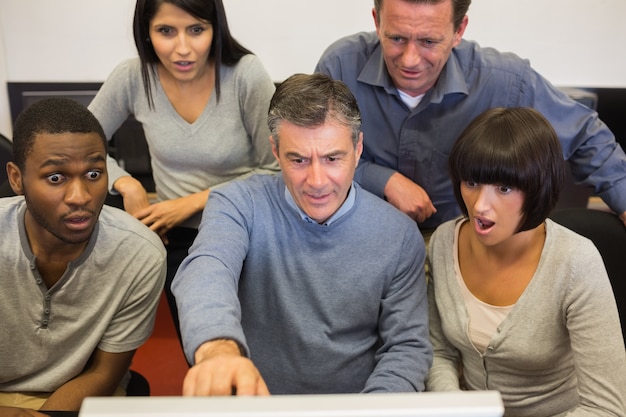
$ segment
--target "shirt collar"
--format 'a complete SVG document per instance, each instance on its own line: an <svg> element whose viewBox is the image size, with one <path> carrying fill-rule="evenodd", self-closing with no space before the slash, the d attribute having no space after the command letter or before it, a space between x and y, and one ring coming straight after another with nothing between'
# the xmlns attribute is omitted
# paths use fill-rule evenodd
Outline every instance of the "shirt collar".
<svg viewBox="0 0 626 417"><path fill-rule="evenodd" d="M454 48L451 53L449 58L440 75L434 87L429 101L432 103L440 103L445 95L452 94L461 94L468 95L469 93L465 75L460 62L456 53L456 48ZM462 46L464 41L457 47L457 48Z"/></svg>
<svg viewBox="0 0 626 417"><path fill-rule="evenodd" d="M323 223L324 226L328 226L339 219L344 215L354 206L356 198L356 194L354 190L354 181L350 186L347 197L343 204L340 207L327 221ZM288 188L285 185L285 197L288 204L296 210L302 219L309 223L318 223L309 217L301 208L297 206Z"/></svg>
<svg viewBox="0 0 626 417"><path fill-rule="evenodd" d="M375 86L382 87L388 92L386 93L398 95L397 90L387 70L382 53L382 49L379 41L378 44L360 72L357 79L358 81Z"/></svg>

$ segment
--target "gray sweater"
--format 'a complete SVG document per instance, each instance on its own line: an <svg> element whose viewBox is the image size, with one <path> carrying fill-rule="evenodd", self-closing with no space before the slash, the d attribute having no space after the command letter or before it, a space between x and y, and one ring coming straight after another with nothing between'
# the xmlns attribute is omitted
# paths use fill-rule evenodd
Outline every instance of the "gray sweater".
<svg viewBox="0 0 626 417"><path fill-rule="evenodd" d="M178 198L208 189L255 172L277 171L278 167L271 151L267 121L269 102L274 91L274 85L259 59L253 55L246 55L233 67L223 66L221 73L221 93L219 103L214 93L200 117L193 123L186 122L175 110L163 90L158 79L153 80L152 87L155 109L150 109L144 92L139 59L135 58L122 62L111 74L88 107L102 124L108 139L131 114L142 124L149 148L157 195L160 201ZM113 159L109 158L109 180L111 185L121 176L129 174L122 170ZM200 219L200 213L182 225L197 228Z"/></svg>
<svg viewBox="0 0 626 417"><path fill-rule="evenodd" d="M600 255L591 241L547 219L546 224L546 240L538 267L530 283L507 317L500 325L485 352L479 352L471 343L468 334L468 315L457 278L458 260L456 221L449 221L438 228L430 240L429 253L433 280L429 284L430 330L434 351L434 361L428 378L427 390L438 391L460 389L458 368L461 363L466 387L472 390L498 390L502 394L507 416L545 417L550 416L625 416L626 374L626 356L615 299Z"/></svg>
<svg viewBox="0 0 626 417"><path fill-rule="evenodd" d="M258 175L246 180L234 182L210 194L197 239L174 279L173 290L179 307L181 327L187 358L192 361L195 350L205 341L222 337L235 339L245 347L273 394L305 393L332 393L423 390L432 355L428 332L427 301L423 265L425 254L424 243L414 221L387 203L355 185L356 199L351 209L328 226L307 222L285 198L285 186L281 176Z"/></svg>

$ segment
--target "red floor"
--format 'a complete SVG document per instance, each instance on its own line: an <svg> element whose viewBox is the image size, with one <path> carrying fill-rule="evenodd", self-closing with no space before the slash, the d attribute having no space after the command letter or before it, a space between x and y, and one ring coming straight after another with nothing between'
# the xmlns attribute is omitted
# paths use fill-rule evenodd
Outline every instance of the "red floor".
<svg viewBox="0 0 626 417"><path fill-rule="evenodd" d="M162 296L158 309L154 331L150 338L136 351L131 368L140 373L149 381L152 396L179 396L182 392L182 383L188 367L178 340L164 294Z"/></svg>

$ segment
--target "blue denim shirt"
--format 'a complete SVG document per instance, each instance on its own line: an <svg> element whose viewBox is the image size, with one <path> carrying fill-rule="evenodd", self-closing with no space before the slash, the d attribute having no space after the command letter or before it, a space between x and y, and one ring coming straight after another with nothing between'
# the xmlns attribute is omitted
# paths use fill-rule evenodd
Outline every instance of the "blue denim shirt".
<svg viewBox="0 0 626 417"><path fill-rule="evenodd" d="M322 56L315 70L345 82L357 98L363 119L364 149L355 179L364 188L381 197L386 183L393 173L399 172L411 179L426 190L438 212L421 224L420 228L432 228L460 214L448 175L447 160L452 146L467 124L485 110L495 107L532 107L538 110L551 122L561 141L565 158L569 163L575 180L593 186L596 192L617 214L626 211L626 155L607 126L598 119L597 113L571 99L532 69L528 61L510 53L501 53L491 48L481 48L477 43L464 40L454 49L437 82L415 109L411 110L402 101L386 69L380 45L375 32L363 32L339 40L330 46Z"/></svg>

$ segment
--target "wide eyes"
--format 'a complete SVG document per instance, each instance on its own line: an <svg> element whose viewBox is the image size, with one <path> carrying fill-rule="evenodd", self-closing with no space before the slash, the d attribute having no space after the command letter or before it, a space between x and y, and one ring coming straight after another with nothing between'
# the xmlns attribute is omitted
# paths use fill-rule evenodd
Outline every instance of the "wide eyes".
<svg viewBox="0 0 626 417"><path fill-rule="evenodd" d="M102 174L102 172L95 170L91 171L89 171L86 175L89 179L94 180L99 179Z"/></svg>
<svg viewBox="0 0 626 417"><path fill-rule="evenodd" d="M486 185L492 185L496 187L498 192L503 194L507 194L512 192L515 188L511 186L507 185L503 185L483 184ZM468 180L463 182L465 186L469 189L471 189L478 188L481 184L478 182L470 180Z"/></svg>
<svg viewBox="0 0 626 417"><path fill-rule="evenodd" d="M64 174L58 173L48 174L46 178L48 182L55 185L63 183L67 178ZM102 170L90 170L85 173L85 178L91 181L98 180L102 175Z"/></svg>
<svg viewBox="0 0 626 417"><path fill-rule="evenodd" d="M62 182L65 178L62 174L54 173L56 174L52 174L47 177L49 182L53 184L57 184Z"/></svg>

